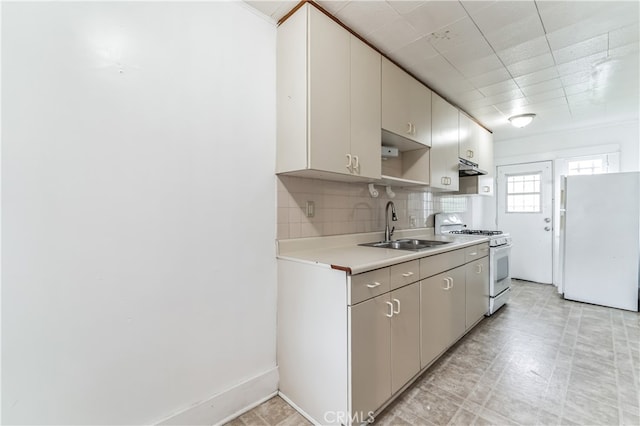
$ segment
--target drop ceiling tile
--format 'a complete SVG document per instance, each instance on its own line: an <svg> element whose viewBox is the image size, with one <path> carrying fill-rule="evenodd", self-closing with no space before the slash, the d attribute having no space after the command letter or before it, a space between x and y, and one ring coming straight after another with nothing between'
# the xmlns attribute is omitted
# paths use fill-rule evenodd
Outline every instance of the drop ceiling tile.
<svg viewBox="0 0 640 426"><path fill-rule="evenodd" d="M609 48L611 49L619 47L633 43L638 43L640 40L640 29L638 23L630 25L614 30L609 33Z"/></svg>
<svg viewBox="0 0 640 426"><path fill-rule="evenodd" d="M527 108L529 104L528 100L525 98L520 98L501 103L495 105L493 106L507 116L510 116L518 114L525 113Z"/></svg>
<svg viewBox="0 0 640 426"><path fill-rule="evenodd" d="M575 85L578 84L587 83L591 84L591 78L592 74L590 70L585 71L580 71L572 73L567 74L560 77L564 87Z"/></svg>
<svg viewBox="0 0 640 426"><path fill-rule="evenodd" d="M552 32L562 28L568 27L586 19L599 16L609 8L611 7L611 1L541 1L537 3L539 12L547 32Z"/></svg>
<svg viewBox="0 0 640 426"><path fill-rule="evenodd" d="M552 55L546 52L545 54L530 58L507 66L508 70L514 78L539 71L554 65L554 61Z"/></svg>
<svg viewBox="0 0 640 426"><path fill-rule="evenodd" d="M396 50L391 50L388 55L400 63L405 64L408 66L416 63L423 62L428 59L440 55L429 42L426 36L424 36Z"/></svg>
<svg viewBox="0 0 640 426"><path fill-rule="evenodd" d="M402 18L399 17L387 25L386 25L372 32L367 35L367 40L373 44L383 52L387 53L399 50L401 48L406 46L420 38L420 36L412 26Z"/></svg>
<svg viewBox="0 0 640 426"><path fill-rule="evenodd" d="M520 89L516 89L508 92L504 92L500 93L490 96L486 97L485 99L490 102L491 105L494 105L521 98L525 97L523 93L522 93Z"/></svg>
<svg viewBox="0 0 640 426"><path fill-rule="evenodd" d="M626 26L633 25L638 23L638 5L640 2L610 2L609 4L613 5L600 15L576 22L569 26L552 31L547 29L547 36L552 49L556 50L569 45L622 28ZM589 3L587 2L576 2L579 3Z"/></svg>
<svg viewBox="0 0 640 426"><path fill-rule="evenodd" d="M482 74L477 76L470 77L469 80L474 87L480 87L489 86L503 81L510 80L511 76L506 68L502 67Z"/></svg>
<svg viewBox="0 0 640 426"><path fill-rule="evenodd" d="M482 10L495 4L496 0L491 1L473 0L464 0L460 2L470 16L474 16L473 15L478 13Z"/></svg>
<svg viewBox="0 0 640 426"><path fill-rule="evenodd" d="M496 52L505 65L508 65L522 61L532 57L538 56L550 52L549 46L545 36L540 36L503 50Z"/></svg>
<svg viewBox="0 0 640 426"><path fill-rule="evenodd" d="M540 115L543 111L554 108L567 106L567 98L563 97L562 98L558 98L540 102L534 103L530 103L527 108L532 112Z"/></svg>
<svg viewBox="0 0 640 426"><path fill-rule="evenodd" d="M602 59L606 58L606 52L601 52L596 54L595 54L562 64L557 65L556 68L561 76L586 71L592 71L594 66L596 66Z"/></svg>
<svg viewBox="0 0 640 426"><path fill-rule="evenodd" d="M538 19L538 13L534 2L530 1L506 1L502 2L495 2L487 7L478 9L470 12L471 17L485 35L497 28L513 25L516 22L523 21L533 17Z"/></svg>
<svg viewBox="0 0 640 426"><path fill-rule="evenodd" d="M587 92L591 90L591 83L588 81L564 86L564 91L567 96L574 95L580 93Z"/></svg>
<svg viewBox="0 0 640 426"><path fill-rule="evenodd" d="M342 8L335 16L345 24L360 35L365 36L372 32L381 28L390 22L396 19L399 15L388 3L381 1L351 1Z"/></svg>
<svg viewBox="0 0 640 426"><path fill-rule="evenodd" d="M412 12L404 17L422 34L426 35L438 30L463 18L467 17L466 11L462 7L457 1L429 1L421 6L411 11Z"/></svg>
<svg viewBox="0 0 640 426"><path fill-rule="evenodd" d="M553 100L561 98L564 99L566 94L562 88L557 89L552 90L545 92L539 93L527 96L528 101L533 105L538 104L542 102Z"/></svg>
<svg viewBox="0 0 640 426"><path fill-rule="evenodd" d="M481 33L469 18L463 18L453 23L443 27L436 31L431 33L429 40L432 45L441 53L457 48L472 41L470 40L483 40ZM477 42L482 44L482 41Z"/></svg>
<svg viewBox="0 0 640 426"><path fill-rule="evenodd" d="M543 82L531 85L524 86L520 86L521 90L527 97L537 94L560 88L562 87L562 83L559 77L554 79L551 79Z"/></svg>
<svg viewBox="0 0 640 426"><path fill-rule="evenodd" d="M614 57L622 57L637 54L640 50L640 43L636 42L614 48L609 50L609 56Z"/></svg>
<svg viewBox="0 0 640 426"><path fill-rule="evenodd" d="M474 88L446 59L441 56L435 56L424 61L410 68L410 71L427 83L427 85L445 96L448 93L460 92L473 90Z"/></svg>
<svg viewBox="0 0 640 426"><path fill-rule="evenodd" d="M492 85L479 88L480 92L484 94L487 98L501 93L508 92L518 89L518 85L512 80L506 80Z"/></svg>
<svg viewBox="0 0 640 426"><path fill-rule="evenodd" d="M553 55L557 65L568 62L600 52L606 52L608 48L608 41L609 39L608 34L604 34L553 51Z"/></svg>
<svg viewBox="0 0 640 426"><path fill-rule="evenodd" d="M533 15L521 20L499 27L491 28L487 30L483 29L482 32L495 51L500 51L523 43L535 38L544 36L545 32L537 15Z"/></svg>
<svg viewBox="0 0 640 426"><path fill-rule="evenodd" d="M318 1L318 4L333 15L335 15L343 8L349 3L349 1L331 0L324 0L322 1Z"/></svg>
<svg viewBox="0 0 640 426"><path fill-rule="evenodd" d="M457 104L462 105L471 101L475 101L484 98L484 95L479 91L473 88L473 90L456 93L451 96L451 97Z"/></svg>
<svg viewBox="0 0 640 426"><path fill-rule="evenodd" d="M559 75L554 65L535 72L516 77L515 80L520 87L524 87L550 80L558 77Z"/></svg>
<svg viewBox="0 0 640 426"><path fill-rule="evenodd" d="M427 2L425 1L413 1L391 0L387 0L387 3L393 8L400 14L406 14L421 6Z"/></svg>
<svg viewBox="0 0 640 426"><path fill-rule="evenodd" d="M473 78L486 75L489 73L496 71L501 71L507 74L507 78L511 78L510 77L500 61L495 54L493 54L476 60L468 61L463 61L459 64L453 63L459 71L468 78ZM504 77L503 79L495 81L491 83L486 83L481 85L489 85L505 79Z"/></svg>
<svg viewBox="0 0 640 426"><path fill-rule="evenodd" d="M602 103L598 96L596 92L592 91L587 92L583 92L571 95L567 95L567 100L570 106L574 105L595 104Z"/></svg>
<svg viewBox="0 0 640 426"><path fill-rule="evenodd" d="M462 61L478 59L493 54L494 52L484 38L480 37L471 37L466 42L459 44L448 50L442 52L443 56L453 63L461 63Z"/></svg>

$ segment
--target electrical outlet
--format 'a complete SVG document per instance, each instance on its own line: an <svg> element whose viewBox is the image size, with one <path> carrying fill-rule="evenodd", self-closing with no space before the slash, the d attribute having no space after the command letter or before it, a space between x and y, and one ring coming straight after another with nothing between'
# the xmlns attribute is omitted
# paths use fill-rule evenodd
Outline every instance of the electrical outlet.
<svg viewBox="0 0 640 426"><path fill-rule="evenodd" d="M410 227L415 228L417 224L417 221L415 216L411 216L410 215L409 220Z"/></svg>

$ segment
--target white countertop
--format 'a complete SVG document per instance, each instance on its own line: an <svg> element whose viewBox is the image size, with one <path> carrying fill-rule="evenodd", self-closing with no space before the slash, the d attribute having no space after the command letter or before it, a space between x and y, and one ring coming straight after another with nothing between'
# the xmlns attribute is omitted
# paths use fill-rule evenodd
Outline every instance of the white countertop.
<svg viewBox="0 0 640 426"><path fill-rule="evenodd" d="M462 248L484 242L489 241L488 237L459 235L454 236L444 235L434 235L432 228L421 228L423 229L398 230L392 239L413 238L441 241L451 243L433 248L417 251L412 251L361 246L357 244L380 241L384 239L383 233L368 233L278 241L278 259L309 263L329 268L343 270L352 274L357 274L403 262Z"/></svg>

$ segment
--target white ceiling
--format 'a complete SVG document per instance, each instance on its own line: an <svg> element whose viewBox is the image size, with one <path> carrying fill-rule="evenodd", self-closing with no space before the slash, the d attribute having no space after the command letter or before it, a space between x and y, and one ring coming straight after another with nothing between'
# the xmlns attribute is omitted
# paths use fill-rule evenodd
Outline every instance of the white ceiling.
<svg viewBox="0 0 640 426"><path fill-rule="evenodd" d="M454 1L381 1L317 1L319 5L438 93L460 107L494 132L494 140L503 140L562 129L638 119L640 102L639 17L639 1ZM299 1L245 1L276 22L295 6ZM531 112L538 115L533 123L524 129L513 128L506 119L512 115Z"/></svg>

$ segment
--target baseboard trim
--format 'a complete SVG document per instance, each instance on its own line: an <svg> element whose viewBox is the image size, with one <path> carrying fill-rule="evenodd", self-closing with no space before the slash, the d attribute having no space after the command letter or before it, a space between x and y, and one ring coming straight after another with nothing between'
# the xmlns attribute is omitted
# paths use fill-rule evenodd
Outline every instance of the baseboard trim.
<svg viewBox="0 0 640 426"><path fill-rule="evenodd" d="M237 385L206 400L197 403L192 406L157 423L157 425L222 425L274 396L278 394L278 367L274 368Z"/></svg>

